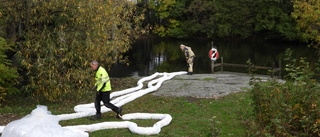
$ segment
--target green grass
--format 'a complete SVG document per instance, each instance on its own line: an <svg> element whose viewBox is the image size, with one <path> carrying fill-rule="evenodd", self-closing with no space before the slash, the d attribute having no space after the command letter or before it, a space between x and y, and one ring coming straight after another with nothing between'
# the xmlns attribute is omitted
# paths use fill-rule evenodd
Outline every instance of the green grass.
<svg viewBox="0 0 320 137"><path fill-rule="evenodd" d="M201 80L207 81L216 80L216 78L205 78Z"/></svg>
<svg viewBox="0 0 320 137"><path fill-rule="evenodd" d="M163 127L160 133L153 136L200 136L209 137L218 135L222 137L235 136L246 136L245 133L246 128L242 122L247 118L243 118L243 116L252 110L250 106L251 101L249 93L243 92L235 93L218 99L202 99L187 97L160 97L149 94L135 100L123 106L123 114L134 113L163 113L170 114L173 118L171 122L168 126ZM17 118L23 117L31 112L37 105L29 101L23 101L21 100L16 103L5 107L0 108L1 115L13 115ZM115 118L115 112L108 112L103 114L103 119L96 121L91 121L89 117L64 121L60 121L61 126L91 124L109 121L122 121ZM48 106L48 110L52 112L55 115L67 113L73 113L73 107L77 105L77 101L67 103L62 102L58 103L47 103L41 104ZM92 132L90 133L90 137L119 136L140 136L129 131L129 129L108 129ZM129 120L138 124L138 126L147 127L151 126L159 120ZM88 100L93 96L87 96Z"/></svg>
<svg viewBox="0 0 320 137"><path fill-rule="evenodd" d="M124 114L129 113L143 112L144 113L163 113L170 114L173 118L170 124L162 129L160 133L155 136L206 136L210 137L218 132L220 137L227 136L244 136L245 128L242 123L241 115L243 110L248 108L242 108L240 107L249 106L250 101L247 93L236 93L217 100L213 99L199 99L186 97L172 98L157 97L152 95L146 95L130 103L123 106L123 110ZM90 137L100 137L104 135L117 136L142 136L132 133L127 129L109 129L107 130L103 130L90 133ZM71 123L74 125L96 123L89 120L89 118L79 119L59 122L63 125L68 125ZM131 120L132 122L136 122L139 126L146 127L151 126L158 120ZM111 121L119 121L114 116L114 112L108 112L103 115L103 119L96 122ZM212 127L214 122L217 127Z"/></svg>

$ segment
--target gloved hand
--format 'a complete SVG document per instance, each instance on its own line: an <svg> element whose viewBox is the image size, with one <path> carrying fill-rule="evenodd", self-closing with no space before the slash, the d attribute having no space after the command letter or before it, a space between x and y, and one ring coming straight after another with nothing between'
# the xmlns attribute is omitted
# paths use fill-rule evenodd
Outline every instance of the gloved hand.
<svg viewBox="0 0 320 137"><path fill-rule="evenodd" d="M95 85L92 89L93 92L96 92L97 95L101 95L100 94L99 90L98 92Z"/></svg>
<svg viewBox="0 0 320 137"><path fill-rule="evenodd" d="M93 88L92 86L92 91L94 91L95 92L96 90L96 86L94 86Z"/></svg>

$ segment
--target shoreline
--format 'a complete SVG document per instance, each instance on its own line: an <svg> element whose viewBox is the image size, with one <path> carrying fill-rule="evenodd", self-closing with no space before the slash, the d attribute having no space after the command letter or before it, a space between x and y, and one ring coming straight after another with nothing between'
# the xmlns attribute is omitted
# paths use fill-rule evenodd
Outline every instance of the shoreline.
<svg viewBox="0 0 320 137"><path fill-rule="evenodd" d="M249 84L251 77L247 74L243 73L225 72L218 72L220 73L206 74L182 75L176 76L170 80L164 82L160 88L151 94L158 96L171 97L184 97L205 98L219 98L227 95L231 93L244 92L251 87ZM267 75L256 75L255 78L259 78L263 81L274 79Z"/></svg>

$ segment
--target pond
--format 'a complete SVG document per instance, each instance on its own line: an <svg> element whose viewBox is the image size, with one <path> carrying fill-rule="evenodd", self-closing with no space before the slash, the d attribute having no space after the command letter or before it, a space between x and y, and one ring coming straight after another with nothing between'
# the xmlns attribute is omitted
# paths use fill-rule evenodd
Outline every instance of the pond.
<svg viewBox="0 0 320 137"><path fill-rule="evenodd" d="M208 56L208 53L212 46L217 47L219 54L219 58L214 64L221 63L221 59L223 56L223 62L226 63L242 64L247 65L246 61L250 60L256 66L262 66L271 67L275 63L275 67L279 67L280 62L282 70L281 75L285 74L284 69L286 61L284 61L286 49L290 48L293 52L293 58L306 57L309 62L314 62L318 59L315 50L307 47L306 44L296 43L271 42L249 41L221 41L199 40L178 40L174 39L148 38L135 40L136 41L126 55L129 59L129 65L121 64L114 64L109 71L109 76L114 77L149 76L156 72L164 72L187 71L187 66L183 52L179 49L180 44L190 46L196 55L194 66L194 74L204 74L211 73L211 61ZM247 73L247 68L241 67L224 67L223 70L226 71ZM268 70L259 70L255 73L262 74L268 74ZM215 67L214 72L221 71L221 67Z"/></svg>

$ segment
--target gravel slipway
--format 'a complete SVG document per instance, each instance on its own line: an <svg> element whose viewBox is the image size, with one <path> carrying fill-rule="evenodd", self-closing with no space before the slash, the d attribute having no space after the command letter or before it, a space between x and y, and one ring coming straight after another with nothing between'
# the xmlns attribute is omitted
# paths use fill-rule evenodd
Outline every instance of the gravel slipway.
<svg viewBox="0 0 320 137"><path fill-rule="evenodd" d="M249 82L251 77L247 74L243 73L225 72L218 72L211 74L203 74L183 75L179 75L169 80L165 81L159 89L151 94L158 96L173 97L180 97L184 96L184 97L207 98L218 98L230 94L230 93L241 92L245 91L245 89L250 88ZM255 75L255 78L259 78L263 81L270 80L272 79L269 75ZM278 81L282 81L279 78Z"/></svg>

